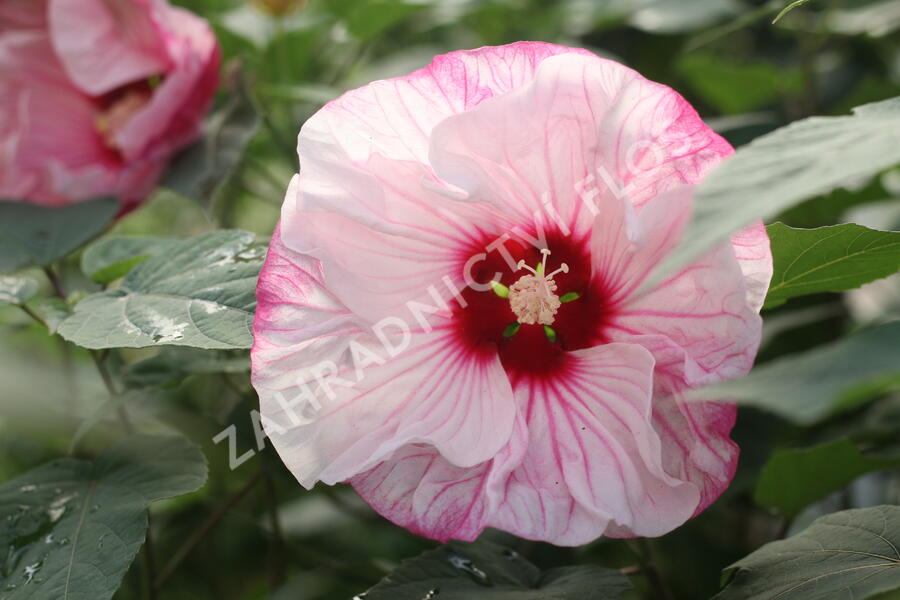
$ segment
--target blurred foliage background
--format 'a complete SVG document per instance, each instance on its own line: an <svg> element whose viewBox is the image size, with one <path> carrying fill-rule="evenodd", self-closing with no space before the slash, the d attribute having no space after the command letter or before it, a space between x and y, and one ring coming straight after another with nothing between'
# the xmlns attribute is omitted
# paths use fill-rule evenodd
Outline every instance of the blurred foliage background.
<svg viewBox="0 0 900 600"><path fill-rule="evenodd" d="M649 78L670 85L686 96L711 126L737 147L794 120L816 114L839 115L860 104L900 95L900 0L812 0L771 24L788 2L737 0L267 0L175 0L211 21L225 53L227 86L219 93L218 106L226 106L244 85L261 121L238 168L222 180L206 206L162 188L147 204L115 225L115 233L179 237L228 226L270 236L289 180L298 167L294 145L299 126L324 103L346 90L376 79L406 74L444 51L538 39L587 48L631 66ZM269 447L258 453L249 415L258 402L249 385L246 354L187 350L123 351L110 358L123 373L131 415L144 429L179 430L201 445L210 464L210 481L201 491L153 505L150 516L154 571L165 580L160 599L346 600L372 586L402 560L436 545L383 521L346 489L321 487L309 493L298 485ZM732 487L710 510L668 536L646 542L604 540L583 548L562 549L488 533L544 568L578 563L627 568L652 559L673 600L710 598L719 590L721 569L766 542L801 528L818 515L841 508L900 501L900 479L891 470L865 476L787 520L753 501L761 468L777 450L849 437L863 451L900 452L900 396L880 392L859 407L804 428L752 409L742 409L735 436L742 448L740 469ZM49 335L14 306L0 307L0 476L5 479L70 451L88 457L123 433L116 420L99 410L108 395L88 353ZM866 324L900 314L900 284L895 277L850 293L807 296L768 312L761 363L826 343ZM852 190L840 190L797 206L780 218L791 226L812 227L854 220L875 227L900 226L900 177L895 170ZM238 433L238 453L255 450L235 471L229 469L228 443L213 443L214 435L233 423ZM116 598L140 598L147 558L134 564ZM90 288L73 257L62 267L62 285ZM649 578L635 578L639 597L656 598Z"/></svg>

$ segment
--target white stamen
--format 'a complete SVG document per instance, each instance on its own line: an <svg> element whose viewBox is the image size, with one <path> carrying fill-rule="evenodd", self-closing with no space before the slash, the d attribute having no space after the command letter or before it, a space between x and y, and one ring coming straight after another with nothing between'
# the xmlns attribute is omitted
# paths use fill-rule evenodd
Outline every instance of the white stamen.
<svg viewBox="0 0 900 600"><path fill-rule="evenodd" d="M525 269L530 272L536 276L540 275L536 270L525 263L524 259L517 262L517 270Z"/></svg>
<svg viewBox="0 0 900 600"><path fill-rule="evenodd" d="M519 323L550 325L554 322L556 314L561 304L559 297L555 293L557 285L553 278L558 273L568 273L569 267L564 263L552 273L546 275L546 266L547 258L551 253L549 249L541 249L542 259L539 271L525 264L524 260L519 261L517 268L529 271L532 275L524 275L509 288L509 297L511 309L517 317Z"/></svg>
<svg viewBox="0 0 900 600"><path fill-rule="evenodd" d="M569 268L567 264L566 263L562 263L560 267L556 270L550 274L545 277L550 278L561 272L563 273L567 273L569 272Z"/></svg>

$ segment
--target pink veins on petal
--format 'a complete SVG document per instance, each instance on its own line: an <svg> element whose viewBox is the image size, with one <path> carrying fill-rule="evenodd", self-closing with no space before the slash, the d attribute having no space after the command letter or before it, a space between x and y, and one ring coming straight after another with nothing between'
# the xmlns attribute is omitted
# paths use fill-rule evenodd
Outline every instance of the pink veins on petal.
<svg viewBox="0 0 900 600"><path fill-rule="evenodd" d="M680 241L690 214L694 183L732 151L678 94L618 64L577 49L525 42L444 55L407 77L371 83L328 104L303 126L298 142L302 170L292 181L259 283L252 361L263 421L281 457L303 486L349 482L375 510L399 525L432 539L474 539L486 526L561 545L580 545L602 536L662 535L703 510L729 485L739 452L729 437L737 409L727 402L688 403L682 398L687 389L748 372L756 355L761 325L758 312L771 276L771 257L764 227L753 225L651 290L643 287L648 275Z"/></svg>

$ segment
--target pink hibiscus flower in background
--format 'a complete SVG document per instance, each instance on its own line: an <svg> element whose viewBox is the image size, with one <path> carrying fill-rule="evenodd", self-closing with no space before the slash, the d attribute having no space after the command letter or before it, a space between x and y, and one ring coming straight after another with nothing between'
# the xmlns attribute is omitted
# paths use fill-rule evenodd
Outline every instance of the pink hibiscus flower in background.
<svg viewBox="0 0 900 600"><path fill-rule="evenodd" d="M126 211L148 197L173 154L199 136L203 118L217 86L220 55L216 40L206 21L163 0L5 0L0 8L0 197L45 205L62 205L109 194L120 198Z"/></svg>
<svg viewBox="0 0 900 600"><path fill-rule="evenodd" d="M286 465L304 486L349 482L375 510L399 525L430 538L472 540L487 526L561 545L580 545L601 536L654 536L666 533L705 508L727 487L734 473L739 450L729 438L737 410L729 403L686 403L686 389L748 372L761 337L759 312L771 274L771 257L764 227L757 223L651 290L643 285L653 268L677 245L691 211L692 185L732 151L678 94L619 64L580 50L540 43L519 43L508 46L450 53L406 77L374 83L341 96L308 120L299 134L300 173L291 184L259 283L252 365L264 426Z"/></svg>

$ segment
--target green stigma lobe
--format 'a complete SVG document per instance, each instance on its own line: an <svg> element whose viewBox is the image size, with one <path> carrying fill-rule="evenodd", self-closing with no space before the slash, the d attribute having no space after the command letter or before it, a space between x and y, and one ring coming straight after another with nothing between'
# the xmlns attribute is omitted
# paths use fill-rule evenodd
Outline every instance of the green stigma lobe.
<svg viewBox="0 0 900 600"><path fill-rule="evenodd" d="M519 330L521 326L519 322L513 322L506 327L502 333L503 337L510 338L514 336Z"/></svg>

